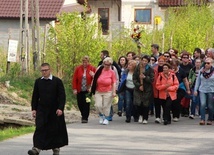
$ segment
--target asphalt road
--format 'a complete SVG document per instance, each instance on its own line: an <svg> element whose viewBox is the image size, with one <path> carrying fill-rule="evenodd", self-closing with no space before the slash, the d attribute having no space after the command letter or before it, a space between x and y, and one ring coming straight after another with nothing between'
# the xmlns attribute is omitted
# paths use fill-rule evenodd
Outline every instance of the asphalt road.
<svg viewBox="0 0 214 155"><path fill-rule="evenodd" d="M191 120L188 118L183 118L178 122L174 122L170 125L165 126L162 124L154 124L154 117L150 117L148 124L144 125L133 122L129 123L125 123L125 117L118 117L116 114L113 121L108 125L99 125L98 118L93 118L89 120L89 123L85 124L81 124L80 122L69 124L67 126L69 137L69 145L61 148L61 155L157 155L214 155L214 127L206 125L202 126L198 125L200 119L198 118ZM26 135L0 142L0 155L27 155L27 151L32 147L32 134L28 134ZM42 151L39 155L52 155L52 150Z"/></svg>

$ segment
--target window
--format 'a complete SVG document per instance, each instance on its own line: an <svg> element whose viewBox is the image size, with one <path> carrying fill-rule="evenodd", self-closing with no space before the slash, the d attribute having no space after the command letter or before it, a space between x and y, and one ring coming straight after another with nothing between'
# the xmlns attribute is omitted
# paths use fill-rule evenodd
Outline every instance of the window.
<svg viewBox="0 0 214 155"><path fill-rule="evenodd" d="M102 29L103 35L107 35L108 34L109 26L109 8L98 8L98 13L100 20L99 18L99 22L102 26Z"/></svg>
<svg viewBox="0 0 214 155"><path fill-rule="evenodd" d="M151 24L151 9L135 9L135 22L146 24Z"/></svg>

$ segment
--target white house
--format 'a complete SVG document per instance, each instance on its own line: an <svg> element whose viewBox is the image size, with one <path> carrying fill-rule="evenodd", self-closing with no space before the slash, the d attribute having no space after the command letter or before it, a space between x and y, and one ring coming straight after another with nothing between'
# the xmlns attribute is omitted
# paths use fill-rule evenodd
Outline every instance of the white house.
<svg viewBox="0 0 214 155"><path fill-rule="evenodd" d="M164 19L165 9L161 7L159 7L157 0L88 0L88 4L89 4L91 9L91 13L94 14L98 15L100 18L100 22L102 23L103 35L111 34L112 31L120 29L121 27L130 28L133 24L134 23L139 25L143 25L146 29L153 29L155 25L155 19L161 19L161 21L158 25L159 28L162 28L164 23L163 24Z"/></svg>
<svg viewBox="0 0 214 155"><path fill-rule="evenodd" d="M97 21L102 23L103 35L108 35L112 36L112 32L114 32L114 30L118 30L122 27L129 28L134 24L132 23L143 26L145 29L150 30L154 29L159 29L163 28L166 14L166 11L168 7L177 7L182 6L187 4L187 1L183 0L87 0L87 5L89 5L91 9L91 14L94 14L100 17L100 19L101 20ZM208 3L214 0L193 0L190 2L193 2L198 5L202 3ZM84 0L79 0L77 1L84 4Z"/></svg>

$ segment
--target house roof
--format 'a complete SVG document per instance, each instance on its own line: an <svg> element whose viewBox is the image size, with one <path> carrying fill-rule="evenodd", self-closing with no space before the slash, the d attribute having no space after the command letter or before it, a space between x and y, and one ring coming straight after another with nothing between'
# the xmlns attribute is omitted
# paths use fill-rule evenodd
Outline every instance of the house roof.
<svg viewBox="0 0 214 155"><path fill-rule="evenodd" d="M75 3L71 4L68 4L63 6L60 12L67 12L65 13L72 12L80 12L78 13L84 12L88 13L92 10L91 9L89 6L85 7L84 5L80 5L79 3Z"/></svg>
<svg viewBox="0 0 214 155"><path fill-rule="evenodd" d="M158 0L158 5L162 7L177 6L182 6L187 4L187 1L185 0ZM205 0L193 0L192 2L198 5L199 5L203 3L207 3L209 1Z"/></svg>
<svg viewBox="0 0 214 155"><path fill-rule="evenodd" d="M58 12L59 14L60 10L64 3L64 0L39 0L39 14L40 18L51 19L55 19L57 14ZM0 18L20 18L20 10L21 0L0 0L1 5L0 6ZM28 6L29 12L28 16L31 17L31 0L28 0L29 4Z"/></svg>

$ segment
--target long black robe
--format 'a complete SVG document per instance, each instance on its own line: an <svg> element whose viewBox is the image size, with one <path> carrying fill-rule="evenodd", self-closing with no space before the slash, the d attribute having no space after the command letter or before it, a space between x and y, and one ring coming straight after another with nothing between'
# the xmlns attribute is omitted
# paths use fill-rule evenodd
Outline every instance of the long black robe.
<svg viewBox="0 0 214 155"><path fill-rule="evenodd" d="M36 129L33 138L34 147L36 147L42 150L46 150L55 148L59 148L63 146L68 145L68 136L65 122L64 115L58 116L56 114L57 109L64 110L65 103L66 99L65 90L62 81L58 78L54 76L53 76L52 80L48 79L49 80L39 78L35 81L33 93L32 98L32 104L31 102L32 110L37 110L36 117Z"/></svg>

